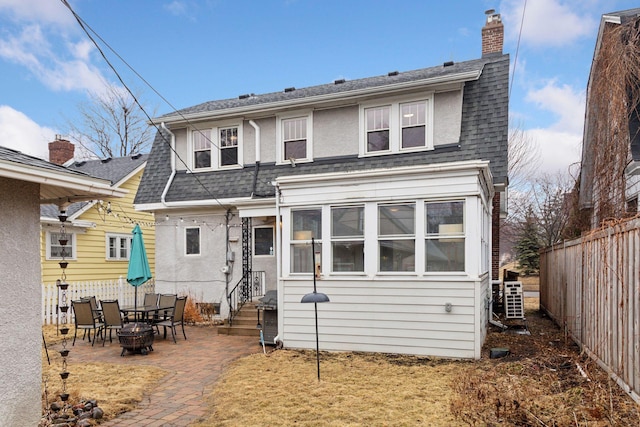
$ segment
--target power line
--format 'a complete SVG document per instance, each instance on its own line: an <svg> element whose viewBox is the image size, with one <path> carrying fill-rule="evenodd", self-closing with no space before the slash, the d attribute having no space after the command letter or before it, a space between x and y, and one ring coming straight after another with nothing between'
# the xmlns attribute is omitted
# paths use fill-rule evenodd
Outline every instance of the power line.
<svg viewBox="0 0 640 427"><path fill-rule="evenodd" d="M524 3L522 14L521 23L519 30L518 40L517 43L515 56L514 61L514 66L512 71L511 82L511 86L509 90L509 98L511 98L511 93L513 88L514 82L514 77L516 69L517 62L522 32L525 15L527 0L525 0Z"/></svg>
<svg viewBox="0 0 640 427"><path fill-rule="evenodd" d="M70 5L67 0L60 0L70 11L84 32L97 49L111 70L113 71L121 85L125 88L136 104L154 127L160 134L163 140L169 147L174 154L202 187L211 198L223 209L227 210L230 208L222 204L218 198L209 191L208 187L205 186L197 175L192 173L185 161L179 155L171 145L161 130L146 111L132 91L124 81L114 66L109 60L100 46L92 36L90 32L94 34L124 63L149 87L176 112L174 107L127 63L123 60L121 56L106 43L73 9ZM184 116L178 112L182 118L186 120L189 124L193 126ZM207 136L203 134L208 141L213 145L211 141ZM198 132L202 133L196 128Z"/></svg>

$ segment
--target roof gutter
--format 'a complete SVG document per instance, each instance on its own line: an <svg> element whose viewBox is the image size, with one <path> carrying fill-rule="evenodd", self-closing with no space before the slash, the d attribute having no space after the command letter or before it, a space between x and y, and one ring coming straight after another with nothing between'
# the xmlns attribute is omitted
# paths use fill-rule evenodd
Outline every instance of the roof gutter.
<svg viewBox="0 0 640 427"><path fill-rule="evenodd" d="M171 135L171 139L170 143L171 147L171 174L163 191L161 197L161 201L164 206L167 206L167 202L165 200L166 196L176 174L175 146L175 136L166 126L163 121L160 125L162 129L163 129Z"/></svg>

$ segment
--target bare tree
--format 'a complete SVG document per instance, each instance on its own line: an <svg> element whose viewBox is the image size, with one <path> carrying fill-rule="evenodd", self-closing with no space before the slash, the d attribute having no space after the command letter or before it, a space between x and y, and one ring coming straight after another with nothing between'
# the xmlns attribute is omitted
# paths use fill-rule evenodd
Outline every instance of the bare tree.
<svg viewBox="0 0 640 427"><path fill-rule="evenodd" d="M511 123L508 138L508 170L510 183L510 187L518 189L523 186L532 179L533 175L540 165L540 150L537 144L524 130L521 123L517 124Z"/></svg>
<svg viewBox="0 0 640 427"><path fill-rule="evenodd" d="M127 156L132 154L148 152L152 144L153 129L147 125L147 117L129 93L119 87L110 86L101 94L91 93L89 101L79 104L80 119L76 121L67 120L68 133L71 139L79 145L87 157L95 157L102 158Z"/></svg>

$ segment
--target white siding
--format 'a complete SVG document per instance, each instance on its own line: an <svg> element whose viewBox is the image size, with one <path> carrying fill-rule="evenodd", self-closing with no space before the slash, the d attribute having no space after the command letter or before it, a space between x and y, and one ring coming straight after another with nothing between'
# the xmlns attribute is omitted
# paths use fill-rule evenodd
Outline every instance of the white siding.
<svg viewBox="0 0 640 427"><path fill-rule="evenodd" d="M286 178L280 180L283 248L282 270L279 286L279 333L285 347L315 349L315 321L313 305L300 303L303 296L314 289L311 275L289 274L290 213L292 209L312 206L324 209L322 247L323 273L316 283L318 291L329 295L330 302L317 305L320 348L324 350L382 352L458 358L478 358L487 332L490 260L482 250L482 234L489 222L491 190L486 185L491 181L485 162L462 162L427 167ZM424 272L424 255L419 238L424 229L420 222L424 221L423 201L452 199L465 201L465 272L431 273ZM375 204L392 200L416 201L416 272L377 272L377 234L375 220ZM326 222L330 206L357 202L374 215L365 216L365 272L356 275L330 271L329 226ZM446 311L446 304L451 304L451 312Z"/></svg>

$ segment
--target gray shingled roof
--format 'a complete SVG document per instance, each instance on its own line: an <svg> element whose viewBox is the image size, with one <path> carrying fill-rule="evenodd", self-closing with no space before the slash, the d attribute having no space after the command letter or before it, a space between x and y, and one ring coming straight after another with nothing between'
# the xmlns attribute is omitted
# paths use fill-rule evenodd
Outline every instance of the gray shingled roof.
<svg viewBox="0 0 640 427"><path fill-rule="evenodd" d="M364 89L383 88L392 85L466 73L481 70L487 58L483 59L454 63L416 70L394 73L387 75L351 80L346 80L341 83L332 83L297 89L256 95L252 94L242 95L237 98L210 101L170 113L157 118L158 122L165 121L169 118L174 118L212 112L218 112L229 109L247 108L288 101L302 101L316 97L334 94L343 94Z"/></svg>
<svg viewBox="0 0 640 427"><path fill-rule="evenodd" d="M52 171L76 175L82 175L87 175L79 171L72 171L64 167L33 156L28 155L16 150L0 146L0 161L4 161L21 164L29 166L32 166Z"/></svg>
<svg viewBox="0 0 640 427"><path fill-rule="evenodd" d="M71 170L82 172L95 177L110 180L112 185L118 182L124 178L146 162L150 154L138 154L131 156L98 160L89 160L76 162L68 167Z"/></svg>
<svg viewBox="0 0 640 427"><path fill-rule="evenodd" d="M63 169L75 173L79 173L111 181L112 186L117 183L145 163L149 157L149 154L139 154L131 156L98 160L89 160L76 162L68 167ZM57 218L58 214L58 207L54 205L41 205L40 212L41 217L50 218ZM88 204L88 202L79 202L71 204L67 208L67 214L70 218Z"/></svg>
<svg viewBox="0 0 640 427"><path fill-rule="evenodd" d="M408 81L440 76L449 73L454 74L481 69L482 73L478 80L466 82L464 92L460 144L429 151L360 158L353 156L317 159L310 163L300 163L294 169L289 165L277 165L270 163L246 165L243 169L194 173L178 172L166 196L167 202L245 197L274 197L274 189L270 183L278 176L351 171L480 159L490 161L490 168L496 183L507 183L508 99L508 79L509 55L495 55L446 67L441 66L389 76L376 77L338 84L316 86L284 93L275 93L240 99L214 101L181 110L180 114L186 115L259 104L263 105L290 97L311 97L320 94L374 86L381 86L388 82ZM171 172L170 138L165 132L158 132L135 200L136 204L158 203Z"/></svg>

